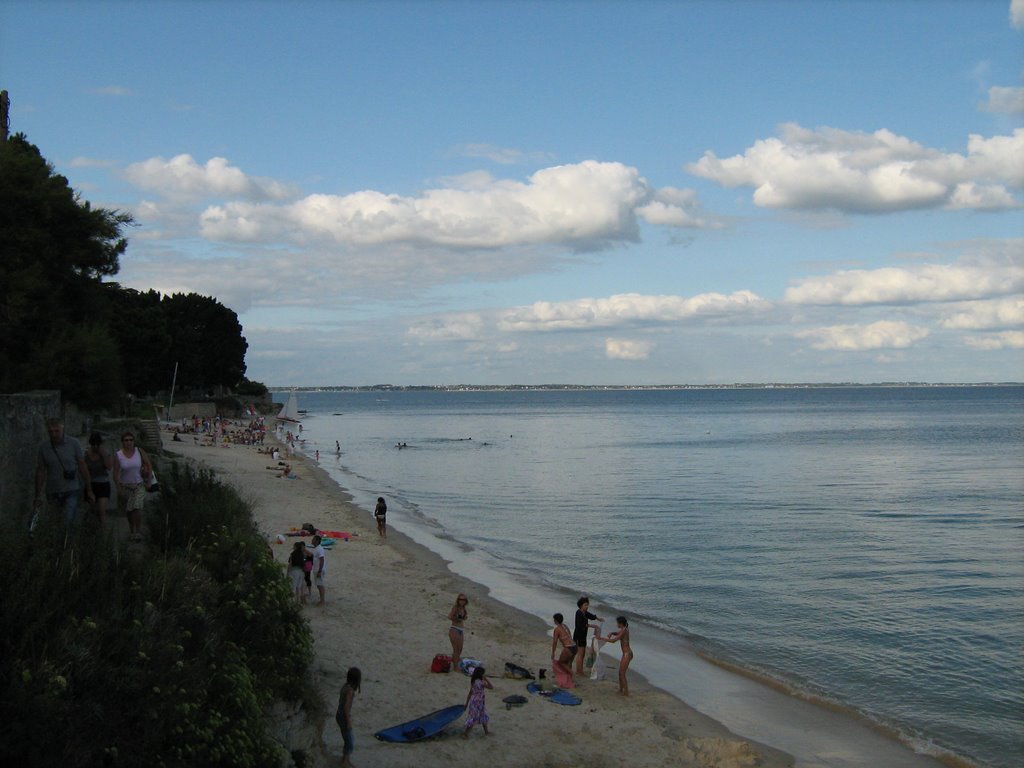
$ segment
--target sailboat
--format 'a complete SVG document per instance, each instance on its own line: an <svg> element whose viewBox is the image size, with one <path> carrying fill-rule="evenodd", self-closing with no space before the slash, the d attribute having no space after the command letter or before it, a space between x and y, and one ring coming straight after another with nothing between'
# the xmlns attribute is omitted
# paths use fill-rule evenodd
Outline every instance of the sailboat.
<svg viewBox="0 0 1024 768"><path fill-rule="evenodd" d="M291 392L288 400L277 416L277 420L294 423L298 423L301 419L301 414L299 410L296 396L294 392Z"/></svg>

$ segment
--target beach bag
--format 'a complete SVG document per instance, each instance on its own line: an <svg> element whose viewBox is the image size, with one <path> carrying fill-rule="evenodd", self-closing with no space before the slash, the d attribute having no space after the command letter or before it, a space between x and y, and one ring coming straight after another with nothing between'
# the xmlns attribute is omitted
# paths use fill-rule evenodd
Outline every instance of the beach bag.
<svg viewBox="0 0 1024 768"><path fill-rule="evenodd" d="M149 474L144 479L145 486L148 493L155 493L160 491L160 487L156 477L155 471L151 470Z"/></svg>
<svg viewBox="0 0 1024 768"><path fill-rule="evenodd" d="M313 557L309 557L304 560L303 569L305 573L311 573L313 569Z"/></svg>
<svg viewBox="0 0 1024 768"><path fill-rule="evenodd" d="M433 657L431 668L431 672L436 673L446 673L450 671L452 662L452 658L450 655L438 654Z"/></svg>

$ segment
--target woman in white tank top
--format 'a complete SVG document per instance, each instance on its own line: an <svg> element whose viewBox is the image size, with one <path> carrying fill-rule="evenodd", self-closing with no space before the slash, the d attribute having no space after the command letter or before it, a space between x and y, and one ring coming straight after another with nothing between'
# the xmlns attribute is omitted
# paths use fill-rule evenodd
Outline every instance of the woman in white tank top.
<svg viewBox="0 0 1024 768"><path fill-rule="evenodd" d="M127 432L122 435L121 449L117 451L113 465L114 481L118 490L119 503L124 504L129 524L131 540L141 540L142 511L145 499L145 479L152 473L152 467L148 457L140 447L136 447L134 434Z"/></svg>

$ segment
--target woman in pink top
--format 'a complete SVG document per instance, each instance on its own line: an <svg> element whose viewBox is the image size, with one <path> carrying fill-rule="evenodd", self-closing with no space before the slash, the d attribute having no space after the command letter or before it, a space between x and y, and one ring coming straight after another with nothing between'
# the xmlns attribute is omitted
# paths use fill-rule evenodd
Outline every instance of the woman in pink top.
<svg viewBox="0 0 1024 768"><path fill-rule="evenodd" d="M134 436L129 432L122 434L121 449L117 451L113 467L114 482L117 486L119 501L125 505L130 531L129 539L141 540L142 511L146 494L145 479L152 474L152 466L148 457L141 447L136 447Z"/></svg>

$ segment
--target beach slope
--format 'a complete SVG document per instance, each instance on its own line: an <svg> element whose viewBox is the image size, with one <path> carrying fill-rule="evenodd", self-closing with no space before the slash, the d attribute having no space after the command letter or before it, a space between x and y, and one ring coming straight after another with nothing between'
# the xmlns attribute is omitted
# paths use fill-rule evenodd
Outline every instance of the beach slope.
<svg viewBox="0 0 1024 768"><path fill-rule="evenodd" d="M447 768L454 766L586 766L590 768L689 766L728 768L793 765L790 756L732 734L726 728L630 672L630 698L619 697L615 682L617 653L607 655L608 677L602 681L582 680L574 692L583 699L580 706L561 706L526 692L526 681L502 678L505 661L532 669L550 668L550 627L537 618L490 598L484 588L451 572L440 557L392 529L386 541L377 535L370 512L361 509L308 457L291 459L295 479L279 477L269 456L247 446L204 447L187 440L166 444L169 451L209 469L247 499L282 568L294 538L278 545L276 537L309 522L320 529L354 533L350 541L339 541L328 551L327 602L321 609L314 599L304 609L316 641L311 681L327 705L317 726L322 732L309 754L316 765L337 765L341 758L341 737L332 715L349 666L362 669L362 689L352 704L356 750L352 760L360 768L388 767ZM465 701L470 679L456 670L448 674L430 673L433 655L450 653L447 613L459 591L470 597L464 655L484 661L495 689L487 692L491 736L474 727L469 740L461 739L462 717L441 737L414 744L395 744L375 741L374 732ZM527 697L527 704L507 710L501 699L516 693Z"/></svg>

